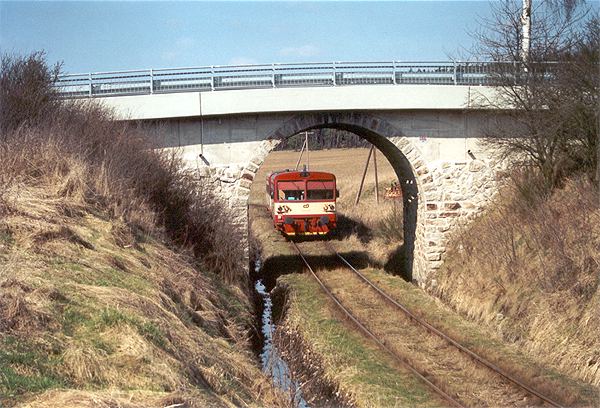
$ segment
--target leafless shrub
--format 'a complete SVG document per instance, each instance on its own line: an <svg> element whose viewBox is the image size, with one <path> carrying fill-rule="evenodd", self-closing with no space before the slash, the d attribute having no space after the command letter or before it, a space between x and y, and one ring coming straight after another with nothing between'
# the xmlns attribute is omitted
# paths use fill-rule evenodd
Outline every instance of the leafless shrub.
<svg viewBox="0 0 600 408"><path fill-rule="evenodd" d="M112 217L122 219L133 228L147 231L161 227L176 244L191 249L212 270L231 282L242 276L243 251L235 238L236 232L223 211L223 207L214 197L208 188L202 186L191 173L185 171L178 156L151 149L144 132L136 126L116 121L112 113L89 101L82 103L59 102L54 96L53 83L59 70L58 66L51 70L46 66L43 53L34 53L29 58L3 57L0 78L2 115L9 120L3 122L0 135L0 191L6 191L9 186L24 184L47 188L49 193L61 198L68 198L70 203L78 201L110 213ZM0 210L6 207L5 201L0 193Z"/></svg>
<svg viewBox="0 0 600 408"><path fill-rule="evenodd" d="M26 57L2 55L0 65L0 119L0 134L4 135L6 131L10 131L24 124L36 125L55 113L58 108L59 104L55 97L55 91L52 84L57 78L60 71L60 63L50 68L45 61L45 54L41 52L35 52Z"/></svg>

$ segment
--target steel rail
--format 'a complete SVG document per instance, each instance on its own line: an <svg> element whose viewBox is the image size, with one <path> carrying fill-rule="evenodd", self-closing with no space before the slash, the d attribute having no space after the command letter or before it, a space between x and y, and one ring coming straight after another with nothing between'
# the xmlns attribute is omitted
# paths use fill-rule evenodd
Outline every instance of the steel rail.
<svg viewBox="0 0 600 408"><path fill-rule="evenodd" d="M357 327L377 344L381 348L389 354L401 364L407 368L416 376L437 393L453 405L454 407L465 408L467 407L448 394L427 378L417 370L407 361L392 350L383 342L351 313L331 291L318 276L310 265L298 246L295 242L291 241L296 250L313 277L318 283L322 289Z"/></svg>
<svg viewBox="0 0 600 408"><path fill-rule="evenodd" d="M515 378L505 371L461 344L455 340L413 313L407 308L391 297L355 268L340 254L333 247L328 241L325 245L346 265L361 279L385 299L386 301L402 311L411 319L422 325L429 331L437 335L476 361L500 375L505 379L521 388L530 394L538 398L548 404L558 408L564 408L560 404L530 387L526 384Z"/></svg>

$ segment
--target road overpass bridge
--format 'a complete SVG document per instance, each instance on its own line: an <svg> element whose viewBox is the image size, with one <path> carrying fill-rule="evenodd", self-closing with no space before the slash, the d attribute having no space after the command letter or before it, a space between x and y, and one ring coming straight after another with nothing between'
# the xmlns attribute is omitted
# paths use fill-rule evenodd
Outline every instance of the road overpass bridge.
<svg viewBox="0 0 600 408"><path fill-rule="evenodd" d="M453 229L469 220L482 210L496 191L493 165L480 143L487 121L481 101L494 100L494 76L491 64L471 63L462 65L453 63L401 64L393 62L370 64L333 64L225 67L197 69L135 71L62 77L58 85L64 97L92 97L113 110L119 119L144 122L160 148L180 150L189 167L211 182L216 192L225 199L242 230L247 231L247 203L251 185L258 169L268 154L281 140L306 130L321 128L335 128L350 131L368 140L382 152L394 167L403 190L405 254L413 279L422 284L430 272L440 267L444 259L446 244Z"/></svg>

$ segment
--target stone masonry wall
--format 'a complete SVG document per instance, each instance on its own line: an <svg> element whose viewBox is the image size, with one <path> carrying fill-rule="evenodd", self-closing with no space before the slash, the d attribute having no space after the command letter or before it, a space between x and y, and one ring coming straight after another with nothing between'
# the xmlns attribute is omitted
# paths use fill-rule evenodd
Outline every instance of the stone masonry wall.
<svg viewBox="0 0 600 408"><path fill-rule="evenodd" d="M448 241L451 237L451 233L459 226L465 225L483 210L496 191L495 172L491 164L478 160L473 160L467 163L456 164L445 162L435 163L431 168L432 181L424 186L422 191L424 210L424 250L423 255L428 264L429 270L438 269L442 264Z"/></svg>

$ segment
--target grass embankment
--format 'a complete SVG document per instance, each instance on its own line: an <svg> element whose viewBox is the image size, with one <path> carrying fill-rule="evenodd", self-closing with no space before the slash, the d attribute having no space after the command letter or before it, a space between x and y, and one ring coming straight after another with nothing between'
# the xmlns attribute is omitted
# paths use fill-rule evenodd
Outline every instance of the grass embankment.
<svg viewBox="0 0 600 408"><path fill-rule="evenodd" d="M182 402L195 406L218 406L273 402L274 394L258 369L250 352L245 329L252 318L248 301L240 290L224 284L213 276L201 272L193 258L173 250L158 234L132 230L123 222L71 200L58 197L47 188L20 188L5 196L10 212L1 219L0 228L0 403L9 406L20 402L38 406L112 404L134 406L162 406Z"/></svg>
<svg viewBox="0 0 600 408"><path fill-rule="evenodd" d="M548 198L540 198L526 189L519 192L507 187L497 196L497 200L483 215L452 239L445 263L440 271L430 278L429 289L460 313L479 323L532 356L562 372L593 385L598 393L600 384L600 292L600 212L594 187L587 182L570 180Z"/></svg>
<svg viewBox="0 0 600 408"><path fill-rule="evenodd" d="M330 303L316 282L306 274L293 274L279 277L278 288L286 292L285 316L278 326L276 334L276 341L281 349L285 351L285 357L297 370L298 382L311 384L314 379L313 375L316 370L328 384L334 384L340 399L350 405L360 407L429 406L444 406L446 403L434 394L422 383L392 358L354 330L350 323L346 324L343 317L336 310L336 306ZM285 350L289 342L297 336L308 349L299 354L301 350Z"/></svg>
<svg viewBox="0 0 600 408"><path fill-rule="evenodd" d="M160 406L184 403L188 406L281 405L281 401L258 368L249 345L247 329L252 322L251 307L247 298L242 248L221 204L175 158L152 149L142 130L114 120L111 113L91 103L68 103L57 98L53 82L55 77L44 61L42 52L24 58L3 56L0 75L0 212L0 406L23 404L35 406Z"/></svg>

